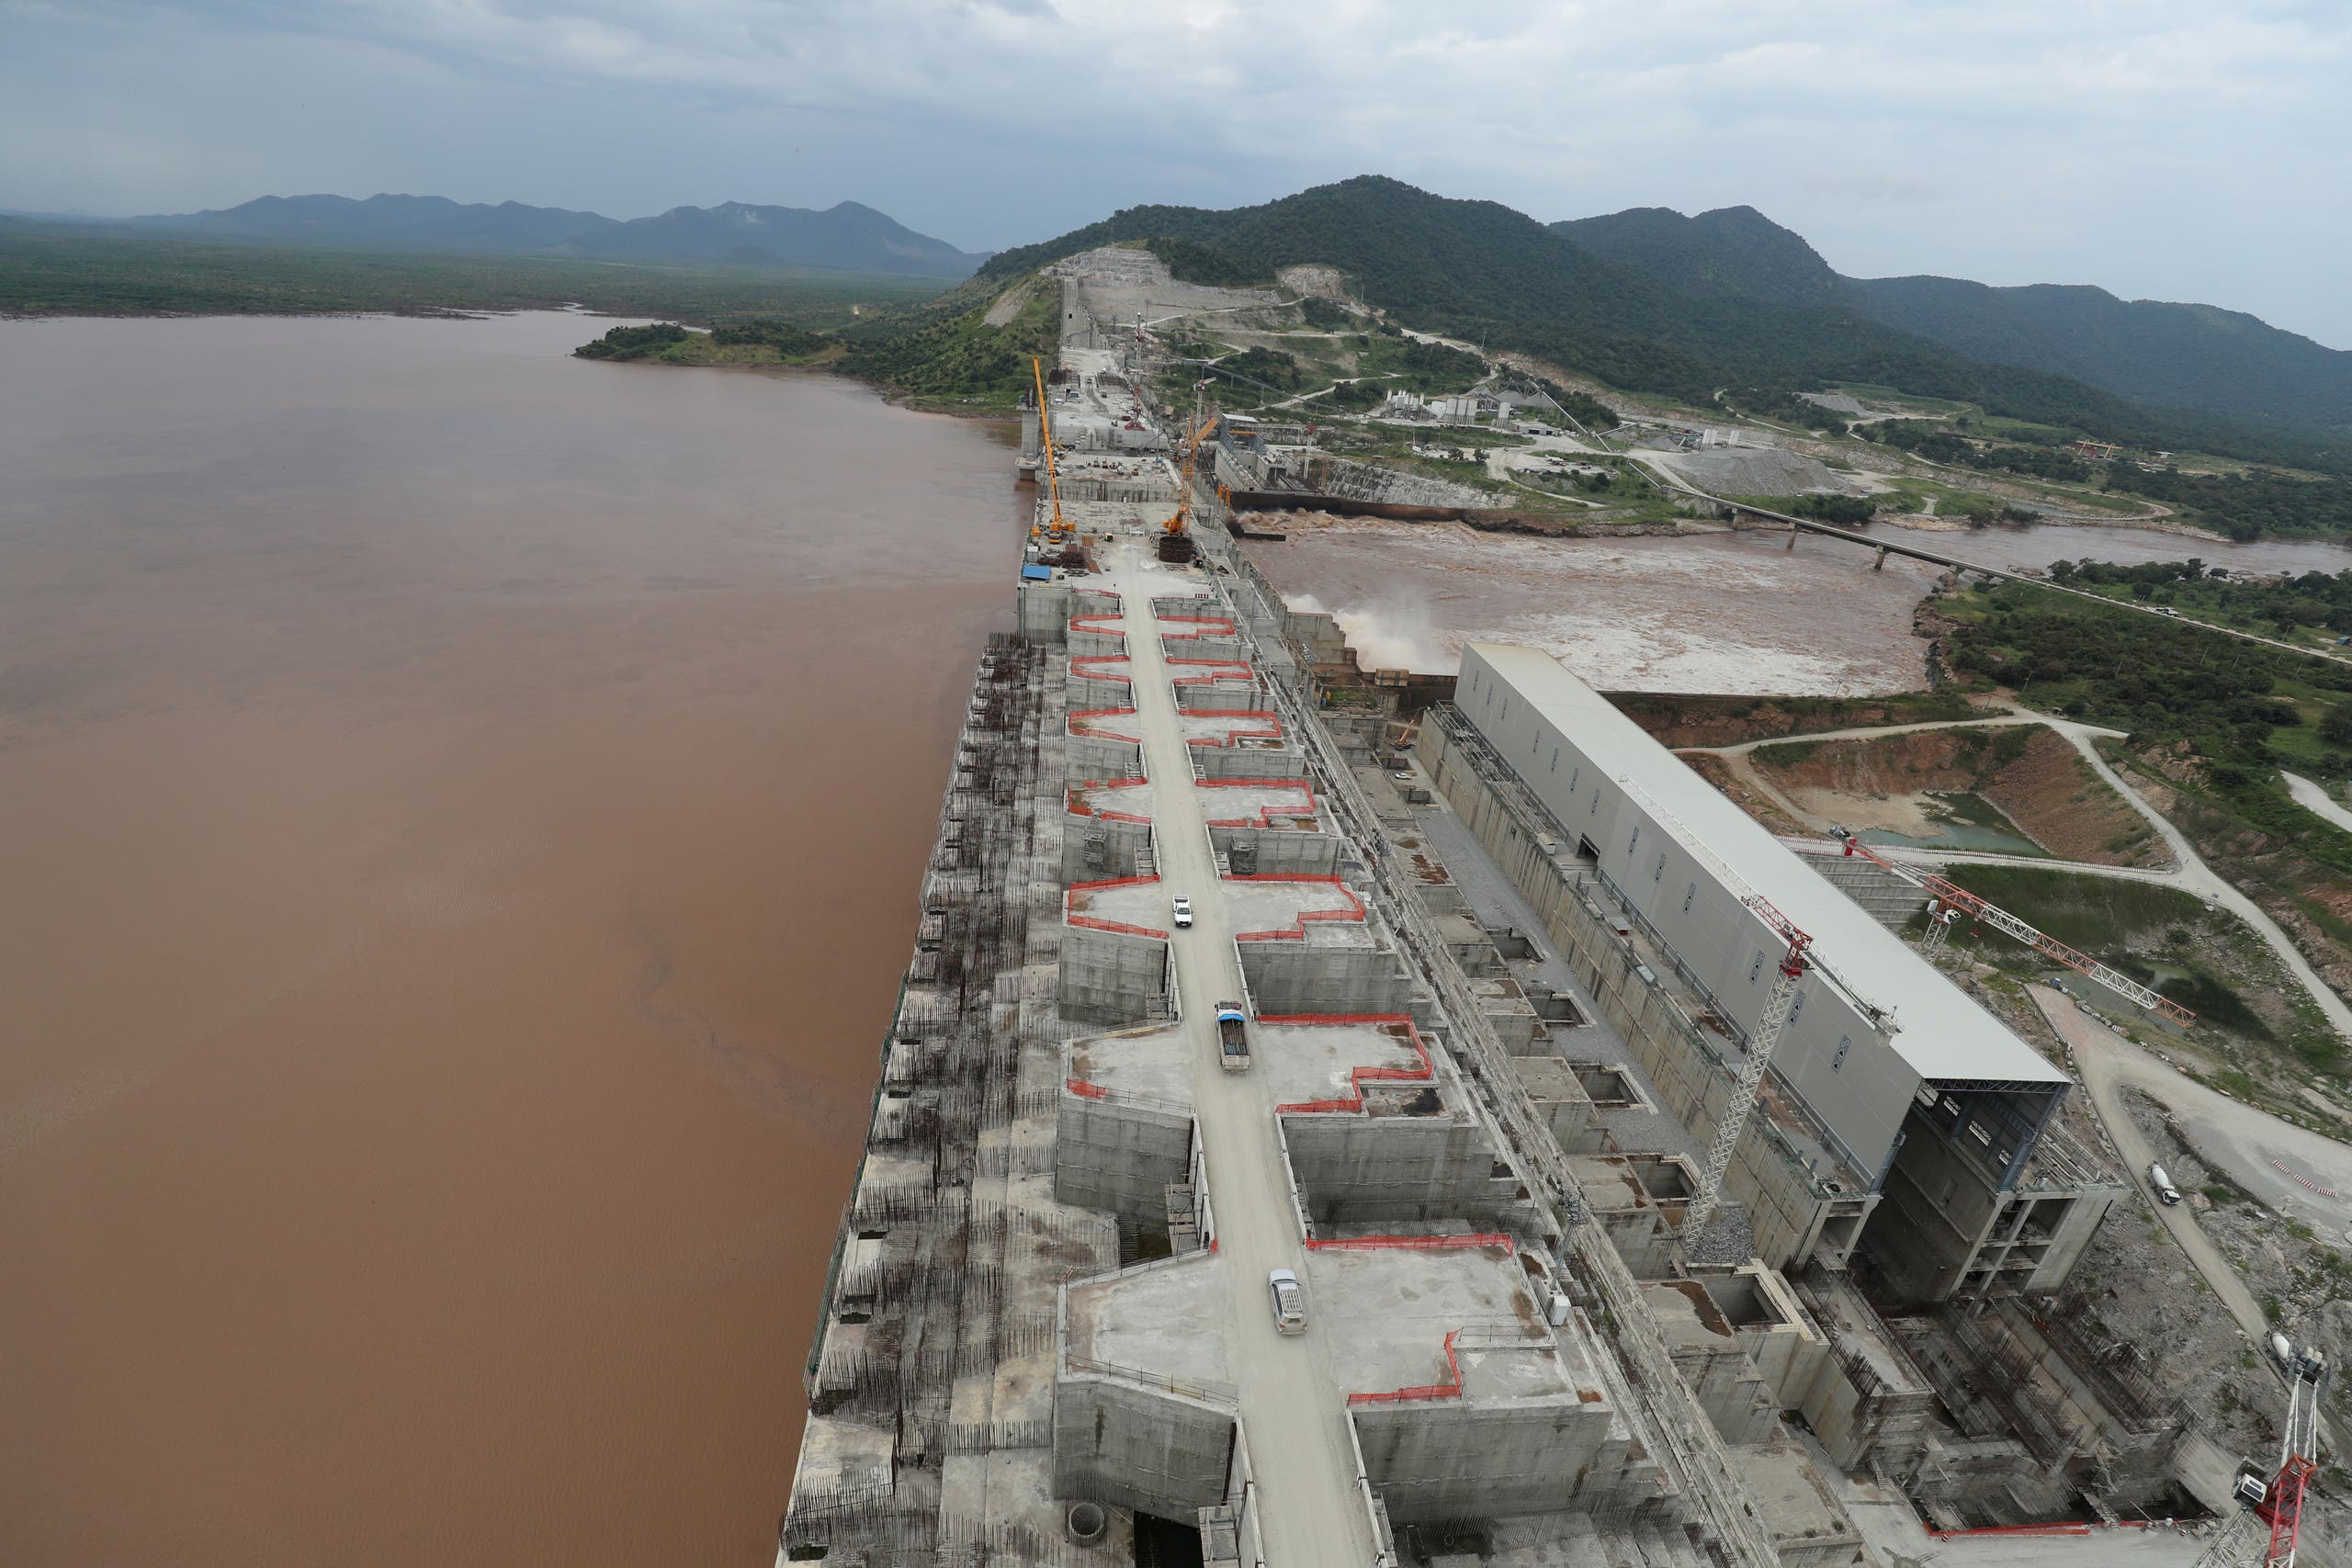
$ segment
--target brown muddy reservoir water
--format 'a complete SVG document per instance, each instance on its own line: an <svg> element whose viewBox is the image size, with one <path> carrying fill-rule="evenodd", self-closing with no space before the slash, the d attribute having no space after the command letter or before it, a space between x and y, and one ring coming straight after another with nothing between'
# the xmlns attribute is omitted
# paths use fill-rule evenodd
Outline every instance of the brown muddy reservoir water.
<svg viewBox="0 0 2352 1568"><path fill-rule="evenodd" d="M580 363L566 351L608 323L544 314L479 322L358 320L0 322L0 1562L36 1564L764 1563L800 1426L799 1371L865 1112L972 661L1008 610L1021 523L1001 432L895 410L840 381Z"/></svg>

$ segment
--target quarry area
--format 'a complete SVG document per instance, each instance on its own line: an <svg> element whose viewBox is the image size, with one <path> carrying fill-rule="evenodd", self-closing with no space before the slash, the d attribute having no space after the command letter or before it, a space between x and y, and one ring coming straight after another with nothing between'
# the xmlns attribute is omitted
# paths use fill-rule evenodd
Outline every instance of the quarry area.
<svg viewBox="0 0 2352 1568"><path fill-rule="evenodd" d="M1277 505L1284 476L1333 475L1259 418L1183 417L1160 395L1204 319L1262 347L1313 326L1276 296L1176 284L1148 253L1114 248L1062 260L1025 286L1059 298L1059 356L1038 366L1017 464L1036 519L1011 578L1018 628L993 639L976 676L922 891L919 935L880 1056L870 1128L805 1369L810 1412L779 1529L778 1563L1729 1568L2259 1562L2288 1508L2314 1562L2338 1560L2328 1362L2352 1328L2330 1242L2352 1228L2327 1168L2228 1108L2173 1122L2132 1085L2165 1087L2183 1025L2132 976L2052 964L2058 986L2023 986L1949 936L1947 872L1979 861L2058 863L2132 886L2184 870L2094 761L2093 738L2043 716L1893 698L1822 711L1808 701L1922 687L1928 564L1852 552L1831 564L1751 531L1582 536L1555 511L1524 525L1406 514L1521 481L1446 457L1358 513ZM1668 439L1679 463L1780 463ZM1292 270L1283 284L1337 311L1336 279ZM2258 1145L2283 1164L2258 1188L2230 1175ZM2308 1324L2281 1358L2267 1322Z"/></svg>

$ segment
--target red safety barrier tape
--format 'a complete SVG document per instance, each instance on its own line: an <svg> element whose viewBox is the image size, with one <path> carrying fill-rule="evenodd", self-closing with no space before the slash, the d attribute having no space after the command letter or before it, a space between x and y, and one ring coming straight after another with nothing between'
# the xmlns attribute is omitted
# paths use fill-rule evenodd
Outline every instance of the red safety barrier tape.
<svg viewBox="0 0 2352 1568"><path fill-rule="evenodd" d="M1066 1087L1072 1093L1090 1099L1103 1100L1110 1098L1110 1091L1107 1088L1072 1077L1066 1080Z"/></svg>
<svg viewBox="0 0 2352 1568"><path fill-rule="evenodd" d="M1159 878L1137 876L1073 884L1065 892L1065 923L1071 926L1160 940L1166 940L1168 934L1166 931L1102 919L1074 911L1071 908L1071 899L1079 894L1120 887L1155 884Z"/></svg>
<svg viewBox="0 0 2352 1568"><path fill-rule="evenodd" d="M1377 1081L1429 1082L1434 1079L1433 1064L1427 1049L1407 1015L1293 1015L1285 1017L1260 1016L1260 1024L1294 1023L1309 1021L1335 1024L1353 1022L1388 1024L1402 1021L1407 1026L1406 1043L1419 1059L1419 1066L1359 1066L1351 1071L1350 1081L1354 1097L1278 1104L1277 1114L1303 1114L1338 1112L1359 1113L1363 1110L1363 1084Z"/></svg>
<svg viewBox="0 0 2352 1568"><path fill-rule="evenodd" d="M1066 791L1066 810L1070 814L1105 820L1115 820L1147 823L1153 819L1149 816L1135 813L1097 809L1080 797L1087 791L1124 789L1146 785L1149 781L1142 776L1088 783L1068 787Z"/></svg>
<svg viewBox="0 0 2352 1568"><path fill-rule="evenodd" d="M2058 1521L2047 1523L1988 1527L1948 1530L1929 1529L1927 1533L1939 1540L1974 1537L2015 1536L2035 1538L2088 1537L2094 1528L2086 1521ZM2146 1521L2119 1521L2119 1525L2143 1526Z"/></svg>
<svg viewBox="0 0 2352 1568"><path fill-rule="evenodd" d="M2340 1195L2332 1189L2321 1187L2275 1158L2270 1161L2273 1167L2317 1195L2336 1199Z"/></svg>
<svg viewBox="0 0 2352 1568"><path fill-rule="evenodd" d="M1405 1235L1378 1235L1341 1238L1308 1239L1305 1244L1309 1250L1378 1250L1388 1249L1430 1251L1475 1249L1495 1247L1510 1247L1514 1245L1512 1237L1505 1233L1473 1233L1459 1235L1421 1236Z"/></svg>
<svg viewBox="0 0 2352 1568"><path fill-rule="evenodd" d="M1213 827L1272 827L1271 818L1277 815L1285 817L1319 816L1319 808L1311 787L1299 780L1221 779L1195 779L1195 786L1203 788L1225 788L1246 787L1292 794L1304 798L1304 808L1281 808L1273 805L1265 806L1253 817L1209 819L1207 825Z"/></svg>
<svg viewBox="0 0 2352 1568"><path fill-rule="evenodd" d="M1279 739L1283 732L1278 716L1260 710L1238 710L1229 715L1207 714L1193 716L1242 718L1268 721L1247 729L1246 733L1260 738ZM1187 745L1212 748L1230 748L1245 732L1240 725L1232 725L1225 737L1202 737L1187 739Z"/></svg>
<svg viewBox="0 0 2352 1568"><path fill-rule="evenodd" d="M1192 626L1218 629L1228 637L1238 637L1237 623L1228 618L1211 616L1179 616L1162 615L1157 620L1163 640L1198 639L1206 634L1204 630L1170 630L1171 626Z"/></svg>
<svg viewBox="0 0 2352 1568"><path fill-rule="evenodd" d="M1146 927L1130 923L1110 920L1084 915L1067 915L1065 923L1070 926L1120 934L1126 934L1164 941L1169 933L1164 929Z"/></svg>
<svg viewBox="0 0 2352 1568"><path fill-rule="evenodd" d="M1104 728L1094 722L1100 719L1117 716L1135 717L1136 711L1132 706L1076 711L1069 715L1068 731L1073 735L1092 736L1118 740L1139 746L1142 742L1139 735L1130 735Z"/></svg>
<svg viewBox="0 0 2352 1568"><path fill-rule="evenodd" d="M1458 1331L1449 1331L1445 1337L1443 1349L1450 1381L1383 1392L1361 1393L1349 1395L1347 1403L1350 1406L1458 1397L1462 1393L1463 1381L1455 1348Z"/></svg>

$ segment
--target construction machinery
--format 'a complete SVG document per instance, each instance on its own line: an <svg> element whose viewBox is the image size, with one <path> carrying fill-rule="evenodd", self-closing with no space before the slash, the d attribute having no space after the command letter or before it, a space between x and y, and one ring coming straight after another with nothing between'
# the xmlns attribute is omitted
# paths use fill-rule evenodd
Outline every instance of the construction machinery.
<svg viewBox="0 0 2352 1568"><path fill-rule="evenodd" d="M1033 372L1040 420L1041 445L1047 474L1050 502L1050 524L1046 540L1054 548L1066 546L1071 531L1065 521L1059 502L1056 450L1041 358L1033 355ZM1033 539L1037 536L1038 528L1033 524L1031 532Z"/></svg>
<svg viewBox="0 0 2352 1568"><path fill-rule="evenodd" d="M1183 458L1179 476L1177 508L1164 525L1158 554L1162 561L1182 562L1191 560L1194 548L1187 529L1197 465L1197 457L1202 442L1216 423L1216 415L1212 415L1195 427L1185 444Z"/></svg>
<svg viewBox="0 0 2352 1568"><path fill-rule="evenodd" d="M1719 1122L1708 1156L1698 1195L1686 1210L1682 1229L1690 1235L1712 1216L1720 1201L1723 1183L1758 1095L1773 1050L1793 1008L1798 985L1812 964L1806 953L1812 939L1758 895L1742 899L1785 945L1774 986L1752 1031L1736 1078L1734 1095Z"/></svg>
<svg viewBox="0 0 2352 1568"><path fill-rule="evenodd" d="M1942 945L1955 919L1963 914L1991 925L2009 937L2097 981L2140 1008L2185 1029L2194 1024L2195 1012L2087 955L2051 937L2014 915L1941 875L1905 867L1875 852L1855 835L1839 827L1831 830L1848 857L1859 856L1931 895L1928 911L1928 927L1924 946L1930 951Z"/></svg>
<svg viewBox="0 0 2352 1568"><path fill-rule="evenodd" d="M2279 1357L2288 1382L2289 1401L2278 1467L2267 1478L2252 1461L2241 1467L2235 1495L2246 1506L2222 1529L2199 1558L2195 1568L2293 1568L2305 1493L2317 1466L2321 1399L2329 1371L2324 1353L2308 1345L2298 1354L2290 1349Z"/></svg>

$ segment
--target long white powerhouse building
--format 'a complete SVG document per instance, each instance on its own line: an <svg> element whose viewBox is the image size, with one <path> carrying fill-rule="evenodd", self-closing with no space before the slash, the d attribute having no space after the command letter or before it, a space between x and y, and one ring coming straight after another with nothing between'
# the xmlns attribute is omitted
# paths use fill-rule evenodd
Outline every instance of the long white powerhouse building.
<svg viewBox="0 0 2352 1568"><path fill-rule="evenodd" d="M1741 898L1753 888L1812 937L1817 965L1805 978L1772 1059L1772 1113L1757 1118L1732 1183L1734 1197L1780 1207L1787 1195L1765 1191L1778 1166L1812 1189L1818 1220L1796 1236L1790 1264L1819 1254L1841 1261L1857 1244L1896 1293L1931 1300L1988 1288L2041 1291L2061 1281L2118 1189L2052 1132L2069 1078L1558 660L1535 649L1482 642L1465 648L1455 710L1546 812L1560 843L1545 847L1562 866L1579 863L1674 969L1662 978L1734 1062L1770 991L1783 945ZM1748 1144L1773 1144L1778 1161Z"/></svg>

